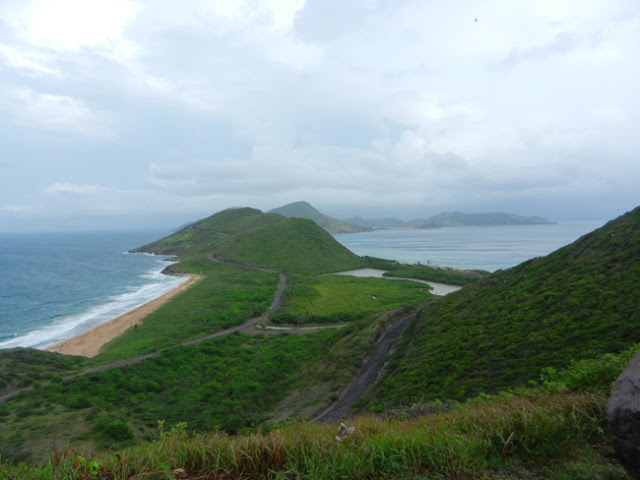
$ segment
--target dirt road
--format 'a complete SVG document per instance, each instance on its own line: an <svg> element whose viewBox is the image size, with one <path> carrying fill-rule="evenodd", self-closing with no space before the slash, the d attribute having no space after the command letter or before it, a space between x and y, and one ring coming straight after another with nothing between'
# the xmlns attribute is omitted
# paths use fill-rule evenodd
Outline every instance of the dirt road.
<svg viewBox="0 0 640 480"><path fill-rule="evenodd" d="M380 340L376 349L373 353L365 362L361 370L344 391L336 402L332 406L312 420L319 423L332 423L337 421L345 415L353 403L360 399L378 379L395 345L401 334L409 323L415 318L416 314L414 313L404 317L388 329Z"/></svg>

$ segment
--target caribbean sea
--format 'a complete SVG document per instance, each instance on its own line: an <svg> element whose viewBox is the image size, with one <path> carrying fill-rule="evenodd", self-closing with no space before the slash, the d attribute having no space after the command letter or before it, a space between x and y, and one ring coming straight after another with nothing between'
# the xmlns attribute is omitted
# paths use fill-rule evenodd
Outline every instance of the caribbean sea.
<svg viewBox="0 0 640 480"><path fill-rule="evenodd" d="M0 348L24 347L45 348L136 308L180 285L187 278L163 275L161 271L169 264L164 257L126 253L130 250L167 235L156 232L96 232L92 233L13 234L0 234L0 270L2 277L0 284Z"/></svg>
<svg viewBox="0 0 640 480"><path fill-rule="evenodd" d="M493 271L512 267L532 258L546 255L573 242L583 235L603 226L604 221L575 221L540 225L521 225L454 227L448 227L437 229L395 229L349 234L333 235L339 242L356 254L405 262L465 269L479 269Z"/></svg>

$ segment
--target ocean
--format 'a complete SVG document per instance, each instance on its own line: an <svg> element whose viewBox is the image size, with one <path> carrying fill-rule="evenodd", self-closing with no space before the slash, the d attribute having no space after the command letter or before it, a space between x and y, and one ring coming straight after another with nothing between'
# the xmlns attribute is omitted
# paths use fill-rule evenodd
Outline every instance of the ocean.
<svg viewBox="0 0 640 480"><path fill-rule="evenodd" d="M165 293L186 281L185 277L166 276L160 272L169 264L166 258L142 254L129 254L128 251L167 235L154 232L98 232L94 233L14 234L0 234L0 269L2 276L0 287L0 348L24 347L45 348L136 308Z"/></svg>
<svg viewBox="0 0 640 480"><path fill-rule="evenodd" d="M605 221L576 221L539 225L521 225L454 227L435 229L397 229L349 234L333 235L339 242L356 254L411 263L467 269L483 269L491 272L512 267L532 258L546 255L576 240L583 235L596 229L603 225Z"/></svg>
<svg viewBox="0 0 640 480"><path fill-rule="evenodd" d="M168 264L165 257L126 253L132 249L163 237L167 233L147 232L98 232L92 233L18 234L0 234L0 270L2 274L0 285L0 348L25 347L46 348L138 307L176 287L187 279L160 274ZM494 271L511 267L531 258L548 254L604 224L597 222L569 222L546 225L444 228L436 230L387 230L335 236L337 240L355 253L405 262Z"/></svg>

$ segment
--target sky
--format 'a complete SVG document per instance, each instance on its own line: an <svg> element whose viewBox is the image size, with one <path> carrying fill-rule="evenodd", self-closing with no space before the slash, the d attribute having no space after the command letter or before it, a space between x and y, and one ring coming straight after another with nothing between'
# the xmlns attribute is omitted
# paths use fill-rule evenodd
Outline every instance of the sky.
<svg viewBox="0 0 640 480"><path fill-rule="evenodd" d="M250 206L264 211L305 199L324 213L342 218L394 216L406 220L456 210L470 213L499 211L561 220L612 219L640 204L640 3L635 0L451 0L167 0L1 0L0 5L0 232L177 227L229 207Z"/></svg>

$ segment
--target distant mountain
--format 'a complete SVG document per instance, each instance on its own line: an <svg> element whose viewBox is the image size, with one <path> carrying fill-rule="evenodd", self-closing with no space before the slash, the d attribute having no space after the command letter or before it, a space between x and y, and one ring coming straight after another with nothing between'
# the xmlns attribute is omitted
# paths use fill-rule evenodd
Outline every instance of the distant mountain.
<svg viewBox="0 0 640 480"><path fill-rule="evenodd" d="M443 212L427 219L416 219L406 223L404 227L413 228L433 228L463 226L484 226L507 225L521 225L550 224L554 223L540 217L527 217L506 213L474 213L470 214L454 211L456 212Z"/></svg>
<svg viewBox="0 0 640 480"><path fill-rule="evenodd" d="M545 257L535 258L508 270L500 270L488 277L447 296L430 301L419 316L405 350L397 352L397 367L389 371L377 388L374 403L379 408L437 399L461 399L481 393L494 393L500 389L513 388L539 378L541 371L546 368L553 370L567 367L571 361L592 358L607 353L617 353L640 341L640 296L636 294L640 279L640 207L630 212Z"/></svg>
<svg viewBox="0 0 640 480"><path fill-rule="evenodd" d="M321 213L307 202L303 201L299 201L282 206L269 211L267 213L280 215L291 218L304 218L312 220L331 234L352 233L356 233L366 231L370 231L371 227L360 226L345 222Z"/></svg>
<svg viewBox="0 0 640 480"><path fill-rule="evenodd" d="M395 218L387 218L365 219L359 216L355 216L348 219L343 219L344 222L351 224L358 225L362 227L377 229L390 228L400 228L404 226L405 222L402 220Z"/></svg>

